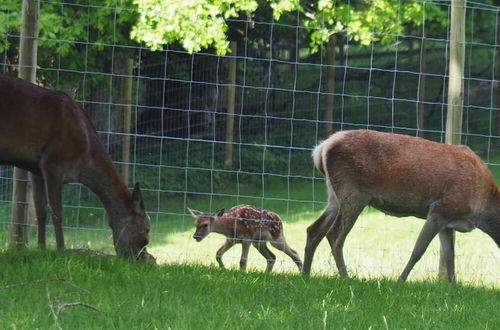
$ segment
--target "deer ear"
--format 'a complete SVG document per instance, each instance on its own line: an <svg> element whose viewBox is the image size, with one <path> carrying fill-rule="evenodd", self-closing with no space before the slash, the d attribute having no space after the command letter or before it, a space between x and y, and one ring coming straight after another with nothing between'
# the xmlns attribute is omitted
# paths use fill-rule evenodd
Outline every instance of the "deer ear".
<svg viewBox="0 0 500 330"><path fill-rule="evenodd" d="M200 216L204 213L193 209L188 208L188 211L195 217Z"/></svg>
<svg viewBox="0 0 500 330"><path fill-rule="evenodd" d="M218 211L217 210L216 215L218 217L220 217L224 214L225 210L226 209L222 209Z"/></svg>
<svg viewBox="0 0 500 330"><path fill-rule="evenodd" d="M132 193L132 205L134 210L139 213L143 213L145 212L145 208L142 195L140 188L140 184L136 183L134 187L134 189Z"/></svg>

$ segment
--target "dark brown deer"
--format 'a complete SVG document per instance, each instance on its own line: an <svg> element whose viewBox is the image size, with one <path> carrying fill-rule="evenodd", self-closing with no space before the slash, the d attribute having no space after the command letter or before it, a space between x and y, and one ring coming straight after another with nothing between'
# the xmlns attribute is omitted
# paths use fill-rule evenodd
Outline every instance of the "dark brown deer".
<svg viewBox="0 0 500 330"><path fill-rule="evenodd" d="M87 115L80 106L64 93L45 89L20 79L0 74L0 164L13 165L31 172L35 209L38 222L38 246L45 248L45 229L47 213L47 200L51 207L57 247L63 250L64 242L62 224L62 185L67 182L80 182L89 188L99 197L107 212L117 255L142 259L152 259L144 247L148 244L149 223L138 183L131 195L99 139L95 129Z"/></svg>
<svg viewBox="0 0 500 330"><path fill-rule="evenodd" d="M478 228L490 236L500 247L500 195L492 175L480 158L466 146L455 146L438 143L415 137L364 130L357 131L345 131L334 134L317 146L312 153L316 169L325 175L328 194L328 204L325 210L317 220L307 228L307 240L305 252L303 273L309 274L314 254L319 242L326 236L329 242L340 275L346 277L347 273L343 255L343 246L346 238L364 207L370 205L389 215L402 216L415 216L426 220L417 240L409 261L400 276L398 281L405 281L414 266L424 253L432 239L439 234L441 249L440 265L446 268L447 277L450 282L455 282L454 255L454 230L465 232Z"/></svg>
<svg viewBox="0 0 500 330"><path fill-rule="evenodd" d="M267 259L267 266L266 271L269 272L273 269L276 259L275 255L270 251L266 244L268 242L277 249L282 251L293 259L300 271L302 267L302 263L296 251L291 248L287 243L284 236L282 222L280 218L277 214L263 209L248 205L240 205L234 207L227 211L221 210L214 213L207 213L189 209L192 215L196 218L195 222L196 230L193 237L198 243L212 232L215 232L226 236L226 241L216 253L216 259L221 268L225 268L222 259L223 254L237 243L242 243L242 253L240 261L240 269L246 270L249 249L251 244Z"/></svg>

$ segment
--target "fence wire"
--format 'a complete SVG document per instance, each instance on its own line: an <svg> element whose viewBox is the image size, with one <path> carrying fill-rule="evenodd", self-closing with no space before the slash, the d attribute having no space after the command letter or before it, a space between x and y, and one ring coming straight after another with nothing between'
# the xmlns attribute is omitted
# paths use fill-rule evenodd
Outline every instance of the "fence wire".
<svg viewBox="0 0 500 330"><path fill-rule="evenodd" d="M329 61L326 47L311 52L310 39L311 28L303 24L301 13L289 15L285 23L261 16L227 20L238 33L235 55L218 56L210 49L190 54L174 43L154 52L129 38L124 16L138 14L135 6L96 5L89 1L40 1L42 22L57 13L61 19L63 29L44 29L40 35L37 78L40 85L69 92L88 112L118 169L129 168L128 187L140 181L152 225L151 249L161 262L194 262L215 265L215 252L225 238L214 234L201 243L193 241L194 225L187 208L210 212L247 203L281 215L288 243L303 256L306 227L317 218L326 204L324 178L314 170L310 156L312 149L331 132L349 129L369 129L414 135L443 143L446 119L449 46L449 27L430 21L423 14L421 21L395 34L370 31L379 40L390 37L391 43L374 42L364 46L346 31L336 34L333 63ZM463 142L481 156L496 176L500 175L500 111L499 8L488 1L467 3ZM365 210L348 239L346 249L348 268L359 276L396 275L406 262L422 224L421 220L392 218L372 210ZM78 184L67 184L64 193L64 225L68 246L112 250L111 234L102 205L88 189ZM477 232L458 236L457 271L463 279L498 284L498 250L489 237ZM0 71L15 75L18 69L19 11L12 7L0 7L5 28L0 29ZM12 168L3 165L0 169L0 244L7 245L12 201ZM332 274L336 269L327 244L322 242L315 258L314 271ZM438 246L434 243L416 270L416 278L428 276L437 270ZM449 19L450 1L400 1L433 7ZM234 93L234 127L230 143L226 133L231 89ZM296 272L293 261L278 254L277 269ZM93 22L102 12L110 30L103 37ZM240 251L232 251L225 256L226 264L237 268ZM264 270L263 257L250 253L249 266ZM123 116L127 107L132 109L130 133L125 133ZM131 139L128 162L122 158L125 135ZM233 60L236 66L236 82L230 82L229 67ZM30 241L35 242L35 219L30 219ZM78 33L70 33L72 18L81 25ZM131 75L127 73L126 66L131 59L133 66ZM132 86L130 102L126 100L127 86ZM227 160L227 144L232 146L232 156ZM404 13L398 13L398 20L404 20Z"/></svg>

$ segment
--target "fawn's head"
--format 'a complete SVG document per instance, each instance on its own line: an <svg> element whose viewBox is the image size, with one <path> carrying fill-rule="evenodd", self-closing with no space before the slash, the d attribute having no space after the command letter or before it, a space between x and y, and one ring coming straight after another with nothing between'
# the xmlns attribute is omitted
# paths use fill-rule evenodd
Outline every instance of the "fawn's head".
<svg viewBox="0 0 500 330"><path fill-rule="evenodd" d="M213 229L216 218L221 217L224 213L224 208L214 213L207 213L195 210L188 209L195 218L195 224L196 230L193 236L194 239L199 242L205 238Z"/></svg>
<svg viewBox="0 0 500 330"><path fill-rule="evenodd" d="M149 233L150 229L149 218L146 212L139 184L136 183L133 191L131 200L132 206L132 214L126 219L124 219L123 224L120 228L115 228L118 230L113 230L113 236L115 244L115 248L118 255L126 257L134 257L140 260L147 261L154 261L154 257L147 252L146 246L149 242Z"/></svg>

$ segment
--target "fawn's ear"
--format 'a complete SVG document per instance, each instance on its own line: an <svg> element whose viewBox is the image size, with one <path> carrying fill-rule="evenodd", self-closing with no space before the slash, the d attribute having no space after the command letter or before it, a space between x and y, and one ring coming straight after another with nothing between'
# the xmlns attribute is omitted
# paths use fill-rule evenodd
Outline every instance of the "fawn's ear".
<svg viewBox="0 0 500 330"><path fill-rule="evenodd" d="M132 204L134 211L138 212L139 213L143 213L145 212L145 208L142 195L140 188L140 184L137 182L134 187L134 189L132 193Z"/></svg>
<svg viewBox="0 0 500 330"><path fill-rule="evenodd" d="M220 217L224 214L225 210L226 209L222 209L218 211L217 210L216 215L218 217Z"/></svg>
<svg viewBox="0 0 500 330"><path fill-rule="evenodd" d="M203 212L195 210L188 208L188 211L195 217L203 215Z"/></svg>

